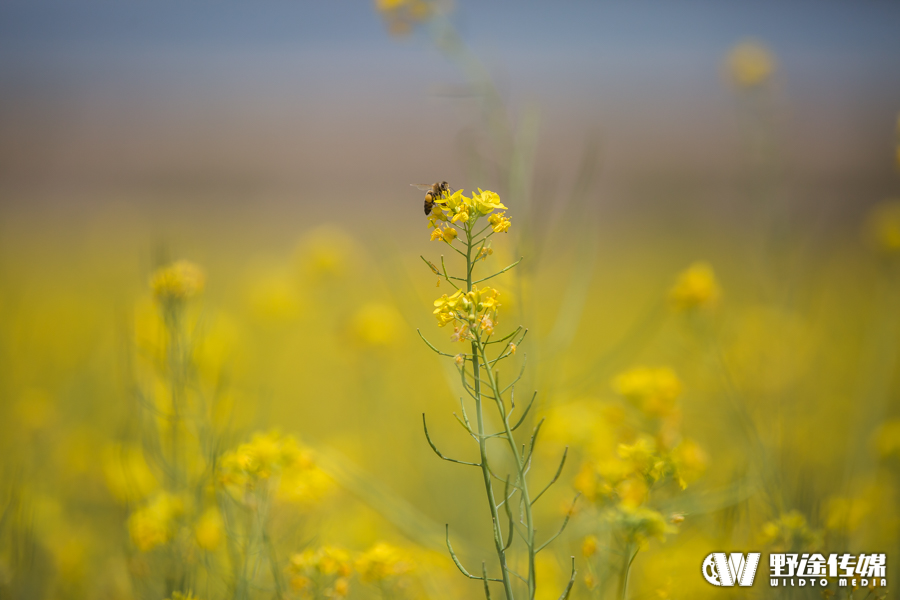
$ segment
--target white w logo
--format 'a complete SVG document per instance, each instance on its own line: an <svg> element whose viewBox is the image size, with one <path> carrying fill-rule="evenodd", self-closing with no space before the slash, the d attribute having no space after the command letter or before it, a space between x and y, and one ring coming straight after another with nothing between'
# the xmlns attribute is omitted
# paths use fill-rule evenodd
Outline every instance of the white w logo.
<svg viewBox="0 0 900 600"><path fill-rule="evenodd" d="M729 557L724 553L711 553L705 559L702 566L703 576L710 583L717 586L732 586L736 583L741 586L752 586L754 579L761 553L747 553L746 559L742 553L731 553Z"/></svg>

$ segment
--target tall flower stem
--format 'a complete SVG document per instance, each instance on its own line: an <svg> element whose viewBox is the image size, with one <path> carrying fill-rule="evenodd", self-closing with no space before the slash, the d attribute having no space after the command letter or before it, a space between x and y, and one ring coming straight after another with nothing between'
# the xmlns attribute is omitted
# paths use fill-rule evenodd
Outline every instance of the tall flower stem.
<svg viewBox="0 0 900 600"><path fill-rule="evenodd" d="M506 550L504 545L499 523L498 510L491 479L491 474L487 454L483 412L479 358L479 341L476 337L471 343L475 403L476 409L476 422L480 454L480 463L492 520L494 542L500 564L502 580L507 600L513 600L514 596L507 566ZM466 252L467 292L471 292L473 287L472 278L473 265L472 254L473 246L472 242L471 227L467 224L465 228L466 238ZM486 371L490 374L490 368Z"/></svg>

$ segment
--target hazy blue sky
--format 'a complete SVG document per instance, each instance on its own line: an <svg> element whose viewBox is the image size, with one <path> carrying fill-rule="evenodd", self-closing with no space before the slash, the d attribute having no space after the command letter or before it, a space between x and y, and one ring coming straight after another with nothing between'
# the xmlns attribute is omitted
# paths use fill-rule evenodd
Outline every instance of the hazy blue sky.
<svg viewBox="0 0 900 600"><path fill-rule="evenodd" d="M83 1L5 0L0 7L0 173L11 179L23 174L104 177L107 172L153 177L175 172L241 173L257 178L331 178L349 167L366 176L430 180L434 163L448 164L454 153L436 146L423 154L421 140L432 139L438 127L452 135L467 123L464 110L432 95L435 84L461 82L462 77L419 32L405 39L390 38L370 2L109 0ZM622 169L682 168L699 172L726 168L734 135L734 98L720 77L723 57L734 43L749 36L765 41L779 57L776 100L784 120L784 143L800 168L839 173L889 173L900 99L900 3L884 1L720 2L457 2L453 18L463 36L490 69L514 108L530 101L541 108L546 164L566 165L588 129L603 133L611 176Z"/></svg>

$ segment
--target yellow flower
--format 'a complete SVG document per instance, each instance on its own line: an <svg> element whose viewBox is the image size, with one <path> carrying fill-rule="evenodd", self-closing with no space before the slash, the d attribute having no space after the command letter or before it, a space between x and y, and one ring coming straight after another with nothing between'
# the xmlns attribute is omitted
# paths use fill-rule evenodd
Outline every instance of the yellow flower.
<svg viewBox="0 0 900 600"><path fill-rule="evenodd" d="M470 218L467 208L462 208L451 217L451 222L456 222L461 221L464 223L468 222Z"/></svg>
<svg viewBox="0 0 900 600"><path fill-rule="evenodd" d="M224 454L219 462L219 482L239 501L249 502L251 493L263 486L268 486L270 481L278 482L278 497L290 501L299 502L315 500L322 496L331 486L330 478L316 466L310 450L299 445L296 439L273 432L266 434L256 433L250 442Z"/></svg>
<svg viewBox="0 0 900 600"><path fill-rule="evenodd" d="M375 0L376 8L386 20L390 33L397 36L408 34L415 25L425 21L430 18L434 11L431 0Z"/></svg>
<svg viewBox="0 0 900 600"><path fill-rule="evenodd" d="M745 41L735 46L729 54L727 62L730 74L734 81L741 87L753 87L763 83L770 77L775 68L775 59L771 52L763 45L755 41Z"/></svg>
<svg viewBox="0 0 900 600"><path fill-rule="evenodd" d="M690 439L684 439L672 450L671 459L674 467L677 480L682 489L686 488L688 484L693 482L701 476L705 470L708 462L707 456L700 445Z"/></svg>
<svg viewBox="0 0 900 600"><path fill-rule="evenodd" d="M675 308L679 310L687 310L699 307L705 308L714 306L718 300L720 291L713 269L708 263L698 262L693 264L679 275L675 284L669 293L670 299Z"/></svg>
<svg viewBox="0 0 900 600"><path fill-rule="evenodd" d="M644 547L650 538L655 538L663 542L667 534L676 532L674 526L669 523L662 514L657 511L644 507L631 508L623 505L616 510L608 514L609 518L625 529L627 537Z"/></svg>
<svg viewBox="0 0 900 600"><path fill-rule="evenodd" d="M133 512L128 519L128 529L132 541L139 550L146 552L160 545L167 543L173 537L175 526L175 521L183 512L184 507L181 499L165 492L159 492L149 503Z"/></svg>
<svg viewBox="0 0 900 600"><path fill-rule="evenodd" d="M445 227L441 232L443 240L448 243L452 242L456 238L458 234L455 228L451 227Z"/></svg>
<svg viewBox="0 0 900 600"><path fill-rule="evenodd" d="M437 227L431 232L430 239L431 241L435 241L442 240L443 238L443 232L441 228Z"/></svg>
<svg viewBox="0 0 900 600"><path fill-rule="evenodd" d="M483 216L488 215L497 209L508 209L500 201L499 195L491 191L483 191L478 187L478 194L472 194L472 205L478 215Z"/></svg>
<svg viewBox="0 0 900 600"><path fill-rule="evenodd" d="M596 536L590 535L585 537L582 543L582 552L583 556L588 557L593 556L597 552L598 548L598 540Z"/></svg>
<svg viewBox="0 0 900 600"><path fill-rule="evenodd" d="M376 303L371 303L363 306L355 312L351 321L351 329L356 339L364 345L371 347L383 347L391 345L395 340L401 325L402 318L392 306Z"/></svg>
<svg viewBox="0 0 900 600"><path fill-rule="evenodd" d="M442 327L454 321L457 317L457 312L463 305L465 299L462 291L459 290L449 297L445 293L442 297L434 301L435 308L433 312L438 321L438 325Z"/></svg>
<svg viewBox="0 0 900 600"><path fill-rule="evenodd" d="M407 574L412 570L413 562L399 549L386 543L378 543L356 560L356 568L362 580L366 582L378 582L398 577Z"/></svg>
<svg viewBox="0 0 900 600"><path fill-rule="evenodd" d="M493 335L495 323L488 315L484 315L479 318L480 324L480 329L487 335Z"/></svg>
<svg viewBox="0 0 900 600"><path fill-rule="evenodd" d="M675 408L675 404L682 391L681 383L674 371L668 367L654 368L640 366L625 372L614 378L612 386L616 392L634 404L647 415L656 417L670 415Z"/></svg>
<svg viewBox="0 0 900 600"><path fill-rule="evenodd" d="M458 366L462 366L465 362L465 358L463 354L457 354L454 359L456 365Z"/></svg>
<svg viewBox="0 0 900 600"><path fill-rule="evenodd" d="M205 279L203 271L196 264L182 260L158 269L151 278L151 288L156 298L163 301L181 301L189 299L197 295L203 290Z"/></svg>
<svg viewBox="0 0 900 600"><path fill-rule="evenodd" d="M203 513L194 525L194 532L197 543L200 548L209 551L213 551L218 547L221 542L223 537L224 523L222 517L217 508L211 506Z"/></svg>
<svg viewBox="0 0 900 600"><path fill-rule="evenodd" d="M510 229L511 223L509 219L505 217L505 212L491 214L488 220L492 227L493 231L497 233L506 232Z"/></svg>
<svg viewBox="0 0 900 600"><path fill-rule="evenodd" d="M349 553L340 547L324 546L314 550L308 549L303 552L292 555L289 563L288 570L293 573L304 574L310 576L316 573L324 575L336 575L340 577L348 577L352 571Z"/></svg>
<svg viewBox="0 0 900 600"><path fill-rule="evenodd" d="M464 341L465 340L470 339L468 328L468 323L460 327L454 327L454 332L451 336L451 341L454 342Z"/></svg>
<svg viewBox="0 0 900 600"><path fill-rule="evenodd" d="M778 519L766 523L763 527L763 538L765 543L770 544L775 548L789 550L802 548L806 550L816 550L821 542L821 533L813 530L809 527L806 517L798 511L793 510L781 515Z"/></svg>

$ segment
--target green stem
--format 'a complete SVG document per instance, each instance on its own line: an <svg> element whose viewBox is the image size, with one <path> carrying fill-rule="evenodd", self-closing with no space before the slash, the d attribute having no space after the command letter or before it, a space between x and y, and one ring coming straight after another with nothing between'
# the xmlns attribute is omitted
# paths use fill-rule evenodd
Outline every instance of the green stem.
<svg viewBox="0 0 900 600"><path fill-rule="evenodd" d="M487 454L482 402L479 357L479 348L477 340L472 340L472 358L474 381L474 393L481 468L491 515L495 546L499 561L504 589L507 600L514 600L514 596L508 570L506 556L501 533L499 529L499 520L497 506L492 485L490 468ZM467 249L466 253L467 271L467 292L472 292L472 240L470 227L467 223L465 228Z"/></svg>
<svg viewBox="0 0 900 600"><path fill-rule="evenodd" d="M625 600L627 592L627 587L630 569L637 555L638 551L636 549L632 554L630 545L628 549L631 555L630 559L625 563L620 580L619 596L620 600Z"/></svg>
<svg viewBox="0 0 900 600"><path fill-rule="evenodd" d="M529 591L529 598L533 600L536 592L535 552L535 533L532 510L532 503L527 484L525 471L527 467L525 458L521 455L506 416L498 382L494 373L491 369L486 369L489 381L504 427L504 436L508 443L517 465L517 484L520 488L525 515L526 524L526 544L528 551L529 571L527 580ZM482 360L487 364L487 360L484 350L484 345L480 345Z"/></svg>

